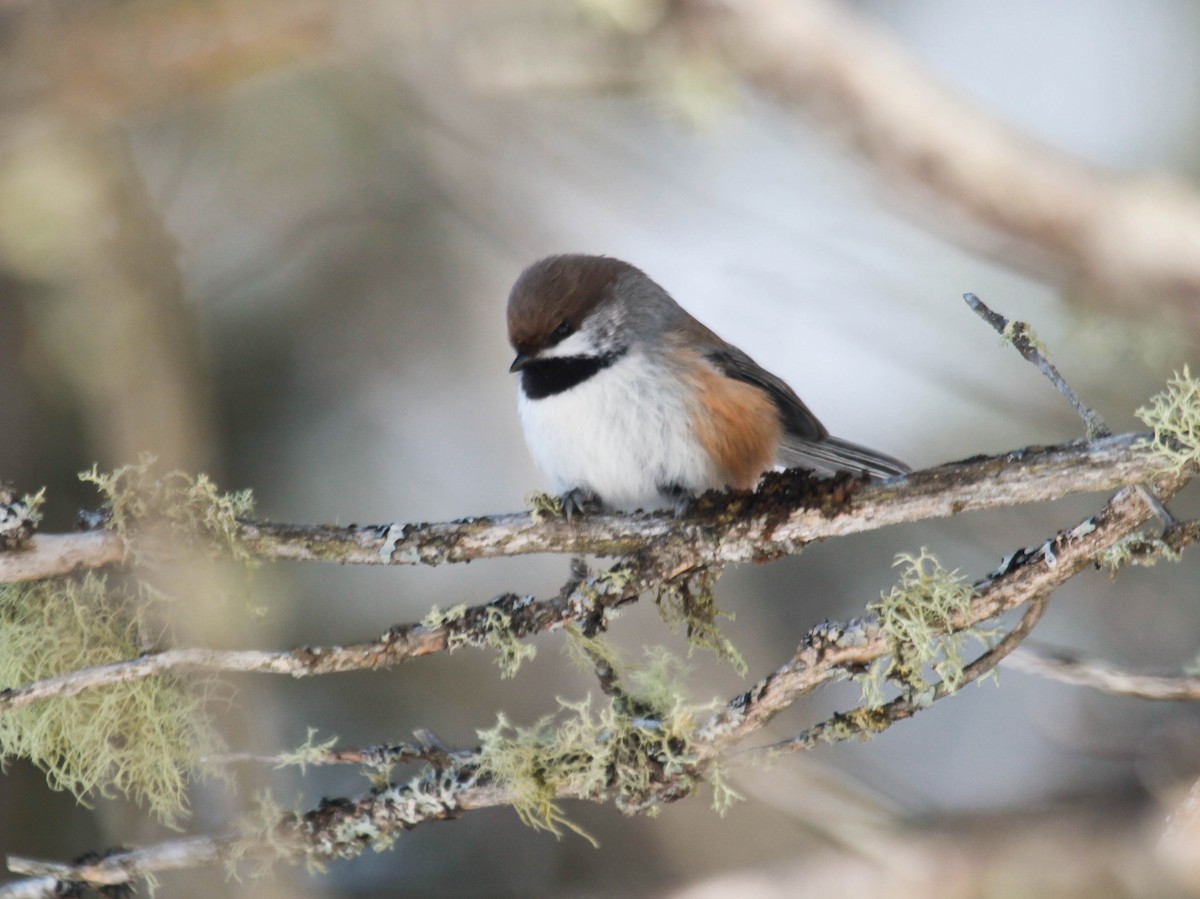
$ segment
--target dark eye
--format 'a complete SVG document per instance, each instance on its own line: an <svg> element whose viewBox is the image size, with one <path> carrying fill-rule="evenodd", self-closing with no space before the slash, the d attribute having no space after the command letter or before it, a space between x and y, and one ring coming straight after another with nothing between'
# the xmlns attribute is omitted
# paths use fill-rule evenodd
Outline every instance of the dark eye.
<svg viewBox="0 0 1200 899"><path fill-rule="evenodd" d="M563 321L553 330L551 337L557 342L562 340L569 336L573 333L574 329L569 321Z"/></svg>

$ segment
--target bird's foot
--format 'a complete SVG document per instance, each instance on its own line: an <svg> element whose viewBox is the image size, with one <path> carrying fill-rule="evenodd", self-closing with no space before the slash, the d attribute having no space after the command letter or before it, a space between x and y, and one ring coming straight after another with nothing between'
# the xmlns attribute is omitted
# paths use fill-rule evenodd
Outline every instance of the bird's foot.
<svg viewBox="0 0 1200 899"><path fill-rule="evenodd" d="M602 508L600 498L594 493L584 488L577 487L567 491L558 497L561 503L563 514L567 521L571 522L575 516L582 516L599 512Z"/></svg>
<svg viewBox="0 0 1200 899"><path fill-rule="evenodd" d="M696 495L690 490L678 484L672 484L658 488L660 493L669 503L674 519L680 519L685 517L695 501Z"/></svg>

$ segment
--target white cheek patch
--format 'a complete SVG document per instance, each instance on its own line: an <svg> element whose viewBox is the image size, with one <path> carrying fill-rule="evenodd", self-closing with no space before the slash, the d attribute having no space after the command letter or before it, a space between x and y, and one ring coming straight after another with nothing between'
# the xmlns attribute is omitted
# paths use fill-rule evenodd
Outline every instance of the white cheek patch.
<svg viewBox="0 0 1200 899"><path fill-rule="evenodd" d="M662 487L678 486L696 493L722 484L708 455L691 432L685 387L673 373L635 350L587 380L563 392L534 400L519 393L519 411L530 452L557 492L580 488L596 493L606 505L617 509L658 508L671 503L659 493ZM577 335L573 335L554 349L567 348L563 355L576 355L568 345Z"/></svg>
<svg viewBox="0 0 1200 899"><path fill-rule="evenodd" d="M585 330L579 330L554 346L543 350L538 354L538 358L557 358L600 355L599 351Z"/></svg>

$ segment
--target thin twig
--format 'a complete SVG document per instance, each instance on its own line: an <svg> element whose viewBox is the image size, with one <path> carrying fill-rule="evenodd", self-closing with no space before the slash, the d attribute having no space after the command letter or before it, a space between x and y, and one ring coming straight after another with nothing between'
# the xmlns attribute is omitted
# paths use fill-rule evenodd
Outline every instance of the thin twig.
<svg viewBox="0 0 1200 899"><path fill-rule="evenodd" d="M1085 423L1087 438L1091 440L1109 436L1112 432L1102 418L1083 401L1044 354L1027 323L1019 321L1013 322L1005 316L994 311L973 293L965 293L963 297L967 304L1013 346L1025 359L1038 367L1081 417Z"/></svg>
<svg viewBox="0 0 1200 899"><path fill-rule="evenodd" d="M1200 700L1200 677L1152 675L1122 669L1105 662L1092 660L1057 652L1053 655L1023 649L1005 660L1006 667L1071 685L1089 687L1108 694L1160 701Z"/></svg>
<svg viewBox="0 0 1200 899"><path fill-rule="evenodd" d="M1111 435L1111 429L1098 413L1085 404L1043 352L1027 323L1019 321L1014 322L991 309L973 293L966 293L963 298L972 309L998 332L1028 361L1036 365L1073 407L1085 422L1087 438L1093 440ZM1175 523L1174 517L1147 483L1143 482L1136 485L1141 496L1166 529Z"/></svg>

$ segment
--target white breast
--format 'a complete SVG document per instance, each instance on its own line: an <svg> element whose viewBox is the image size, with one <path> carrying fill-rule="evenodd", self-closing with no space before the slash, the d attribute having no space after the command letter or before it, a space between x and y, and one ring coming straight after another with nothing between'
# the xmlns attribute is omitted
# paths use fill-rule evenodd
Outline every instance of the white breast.
<svg viewBox="0 0 1200 899"><path fill-rule="evenodd" d="M580 384L561 393L532 401L519 392L519 413L530 452L558 494L578 487L597 494L606 506L625 510L658 508L670 504L659 492L663 486L678 485L696 493L721 484L706 453L691 433L684 389L673 374L633 349L627 355Z"/></svg>

